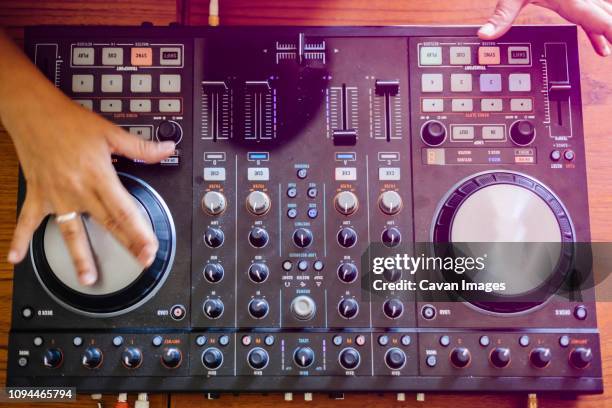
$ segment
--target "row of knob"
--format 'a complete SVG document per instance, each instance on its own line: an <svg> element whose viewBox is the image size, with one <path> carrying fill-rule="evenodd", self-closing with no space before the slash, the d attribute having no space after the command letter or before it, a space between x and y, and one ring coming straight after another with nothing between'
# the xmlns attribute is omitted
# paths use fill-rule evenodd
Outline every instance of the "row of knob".
<svg viewBox="0 0 612 408"><path fill-rule="evenodd" d="M251 191L247 197L246 204L248 211L254 215L260 216L265 214L271 209L271 200L268 194L262 191ZM218 191L209 191L204 194L202 201L202 207L204 211L210 215L220 215L227 209L227 201L225 195ZM353 192L347 191L342 191L335 196L334 201L334 207L340 213L346 216L354 214L357 210L359 206L359 201L357 197ZM380 194L378 202L382 212L388 215L395 215L401 210L403 205L401 196L395 191L390 190Z"/></svg>
<svg viewBox="0 0 612 408"><path fill-rule="evenodd" d="M100 368L103 362L103 353L101 349L94 346L90 346L85 349L81 360L82 365L87 368L92 369ZM121 355L121 361L124 366L131 369L140 367L143 361L143 353L139 348L130 346L125 348ZM177 347L168 347L163 352L160 359L163 366L169 369L178 368L181 364L183 359L182 352ZM61 366L63 361L63 353L61 349L57 348L50 348L45 351L43 355L43 366L50 368L56 368Z"/></svg>
<svg viewBox="0 0 612 408"><path fill-rule="evenodd" d="M586 368L591 362L594 357L590 348L582 347L578 347L570 352L569 362L576 368L581 369ZM550 349L545 347L537 347L530 352L529 359L531 364L537 368L545 368L552 362L552 353ZM511 358L511 349L503 347L496 347L491 352L489 356L490 363L495 367L500 368L506 367L510 364ZM457 347L452 350L450 354L450 360L453 365L458 368L466 368L470 363L472 358L469 349L462 347Z"/></svg>
<svg viewBox="0 0 612 408"><path fill-rule="evenodd" d="M313 318L317 309L315 301L311 297L304 295L300 295L293 299L290 306L291 313L299 320L309 320ZM251 317L258 319L266 318L270 310L270 306L267 300L261 297L255 297L248 303L248 311ZM344 298L338 304L337 309L340 316L346 319L353 319L359 314L359 303L353 298ZM211 319L217 319L224 313L224 304L222 300L218 298L209 298L203 304L203 311L206 316ZM402 301L395 298L387 299L383 304L383 312L385 316L391 319L397 319L404 313L404 305Z"/></svg>

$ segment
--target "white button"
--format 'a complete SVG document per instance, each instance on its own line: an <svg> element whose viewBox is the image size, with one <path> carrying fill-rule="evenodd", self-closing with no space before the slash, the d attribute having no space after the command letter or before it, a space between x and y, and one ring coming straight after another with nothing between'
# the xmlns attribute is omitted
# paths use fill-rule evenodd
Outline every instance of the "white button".
<svg viewBox="0 0 612 408"><path fill-rule="evenodd" d="M444 106L443 99L423 99L422 102L422 111L425 112L442 112L444 108Z"/></svg>
<svg viewBox="0 0 612 408"><path fill-rule="evenodd" d="M508 49L508 63L514 65L528 65L530 62L530 51L529 47L525 46L509 46Z"/></svg>
<svg viewBox="0 0 612 408"><path fill-rule="evenodd" d="M112 92L122 92L123 85L122 82L122 75L101 75L101 90L103 93Z"/></svg>
<svg viewBox="0 0 612 408"><path fill-rule="evenodd" d="M226 177L226 175L225 168L219 167L206 167L205 169L204 167L204 172L203 176L205 181L225 181Z"/></svg>
<svg viewBox="0 0 612 408"><path fill-rule="evenodd" d="M151 92L152 86L152 79L151 75L135 74L131 76L131 92L139 93L146 92Z"/></svg>
<svg viewBox="0 0 612 408"><path fill-rule="evenodd" d="M115 66L123 64L123 48L118 48L113 47L111 48L102 48L102 64L105 65Z"/></svg>
<svg viewBox="0 0 612 408"><path fill-rule="evenodd" d="M532 100L527 98L523 99L511 99L511 111L520 112L530 112L532 109Z"/></svg>
<svg viewBox="0 0 612 408"><path fill-rule="evenodd" d="M130 100L130 111L133 112L151 112L151 102L150 100L138 99L134 99Z"/></svg>
<svg viewBox="0 0 612 408"><path fill-rule="evenodd" d="M473 111L473 100L471 99L453 99L452 102L452 111L455 112L469 112Z"/></svg>
<svg viewBox="0 0 612 408"><path fill-rule="evenodd" d="M422 92L443 92L443 78L442 74L423 74L421 83L422 85Z"/></svg>
<svg viewBox="0 0 612 408"><path fill-rule="evenodd" d="M72 91L76 93L93 92L94 86L94 75L72 75Z"/></svg>
<svg viewBox="0 0 612 408"><path fill-rule="evenodd" d="M481 100L481 111L486 112L499 112L503 110L503 104L502 99L496 99L486 98Z"/></svg>
<svg viewBox="0 0 612 408"><path fill-rule="evenodd" d="M470 126L452 126L452 134L451 136L452 140L473 140L474 138L474 127Z"/></svg>
<svg viewBox="0 0 612 408"><path fill-rule="evenodd" d="M384 180L388 180L399 181L400 179L400 168L398 167L383 167L379 168L379 180L383 181Z"/></svg>
<svg viewBox="0 0 612 408"><path fill-rule="evenodd" d="M480 88L481 92L500 92L502 89L502 82L500 74L480 74Z"/></svg>
<svg viewBox="0 0 612 408"><path fill-rule="evenodd" d="M530 74L524 73L509 74L509 91L514 92L531 92L531 79Z"/></svg>
<svg viewBox="0 0 612 408"><path fill-rule="evenodd" d="M160 112L169 113L173 113L180 112L181 110L181 101L178 99L160 99L159 102L159 110Z"/></svg>
<svg viewBox="0 0 612 408"><path fill-rule="evenodd" d="M160 82L159 84L160 92L165 93L177 93L181 91L181 76L176 74L161 74L160 77Z"/></svg>
<svg viewBox="0 0 612 408"><path fill-rule="evenodd" d="M94 48L86 47L74 47L72 57L72 65L78 66L94 65Z"/></svg>
<svg viewBox="0 0 612 408"><path fill-rule="evenodd" d="M131 126L133 127L129 127L129 133L133 134L144 140L152 140L152 136L151 127L145 126Z"/></svg>
<svg viewBox="0 0 612 408"><path fill-rule="evenodd" d="M356 168L350 168L345 167L341 168L336 168L335 171L335 180L338 181L353 181L357 179L357 172Z"/></svg>
<svg viewBox="0 0 612 408"><path fill-rule="evenodd" d="M441 47L424 46L420 48L420 64L429 66L434 65L442 65L442 51Z"/></svg>
<svg viewBox="0 0 612 408"><path fill-rule="evenodd" d="M75 102L81 106L90 110L93 110L93 101L91 100L74 100Z"/></svg>
<svg viewBox="0 0 612 408"><path fill-rule="evenodd" d="M466 74L451 74L451 92L472 92L472 75L468 73Z"/></svg>
<svg viewBox="0 0 612 408"><path fill-rule="evenodd" d="M450 65L471 65L471 47L450 47Z"/></svg>
<svg viewBox="0 0 612 408"><path fill-rule="evenodd" d="M248 172L247 176L249 181L268 181L269 179L269 168L257 167L253 168L248 168Z"/></svg>
<svg viewBox="0 0 612 408"><path fill-rule="evenodd" d="M100 103L100 111L103 112L107 113L114 112L121 112L122 108L122 101L117 99L107 99L105 100L101 100Z"/></svg>
<svg viewBox="0 0 612 408"><path fill-rule="evenodd" d="M160 50L160 65L165 66L181 66L181 47L161 47Z"/></svg>
<svg viewBox="0 0 612 408"><path fill-rule="evenodd" d="M504 140L505 138L504 127L502 126L483 126L482 131L482 138L485 140Z"/></svg>

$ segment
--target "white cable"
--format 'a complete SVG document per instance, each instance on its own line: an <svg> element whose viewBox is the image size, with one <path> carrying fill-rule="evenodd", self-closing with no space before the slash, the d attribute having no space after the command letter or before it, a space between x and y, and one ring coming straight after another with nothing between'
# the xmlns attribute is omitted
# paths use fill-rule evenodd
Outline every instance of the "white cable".
<svg viewBox="0 0 612 408"><path fill-rule="evenodd" d="M147 393L139 393L136 402L135 400L134 408L149 408L149 404L148 397Z"/></svg>
<svg viewBox="0 0 612 408"><path fill-rule="evenodd" d="M209 7L209 17L208 22L210 26L218 26L219 24L219 1L217 0L210 0Z"/></svg>

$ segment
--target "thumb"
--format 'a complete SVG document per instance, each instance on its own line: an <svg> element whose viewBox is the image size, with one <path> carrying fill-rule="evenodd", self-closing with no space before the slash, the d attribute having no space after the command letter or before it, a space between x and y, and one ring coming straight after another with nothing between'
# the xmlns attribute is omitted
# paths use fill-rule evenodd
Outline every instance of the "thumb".
<svg viewBox="0 0 612 408"><path fill-rule="evenodd" d="M166 158L175 151L175 143L171 141L157 142L145 140L137 136L120 129L112 134L109 141L111 145L112 152L126 157L131 159L144 161L146 163L156 163Z"/></svg>
<svg viewBox="0 0 612 408"><path fill-rule="evenodd" d="M484 40L492 40L500 37L507 32L523 7L527 4L528 0L499 0L493 14L483 26L479 29L478 34L479 37Z"/></svg>

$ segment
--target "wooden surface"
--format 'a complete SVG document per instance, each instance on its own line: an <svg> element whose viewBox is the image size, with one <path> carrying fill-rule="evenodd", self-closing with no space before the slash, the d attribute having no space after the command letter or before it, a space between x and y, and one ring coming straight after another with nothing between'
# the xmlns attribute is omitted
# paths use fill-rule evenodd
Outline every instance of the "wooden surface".
<svg viewBox="0 0 612 408"><path fill-rule="evenodd" d="M471 1L463 0L221 0L221 24L352 25L433 24L478 24L484 21L493 8L494 0ZM38 24L117 24L133 25L146 20L162 25L176 20L195 25L207 23L208 1L142 0L23 1L17 0L0 0L0 26L5 27L17 40L21 39L23 26ZM580 33L580 50L588 172L589 199L593 240L612 242L612 133L609 119L612 114L612 58L602 59L594 54L585 36ZM11 283L12 269L4 260L14 225L17 178L17 160L7 134L0 129L0 385L5 383L7 333L10 323ZM312 407L351 407L357 405L377 407L488 407L505 408L526 406L525 395L497 394L427 394L425 403L416 402L413 394L407 394L407 401L403 403L396 402L393 395L348 395L344 401L333 401L322 395L315 394L314 402L306 404ZM546 396L540 399L540 407L566 407L601 408L612 406L612 302L598 304L599 327L601 331L606 394L580 397L576 400L564 400L558 397ZM264 397L256 395L224 396L218 401L208 401L200 394L152 395L151 407L274 407L291 404L283 402L282 395L274 394ZM521 15L518 22L526 24L563 22L555 14L530 5ZM96 407L88 396L79 396L79 403L68 405L72 407ZM105 396L106 406L110 406L114 396ZM36 404L41 407L61 407L59 404ZM300 403L301 395L295 395L293 406Z"/></svg>

